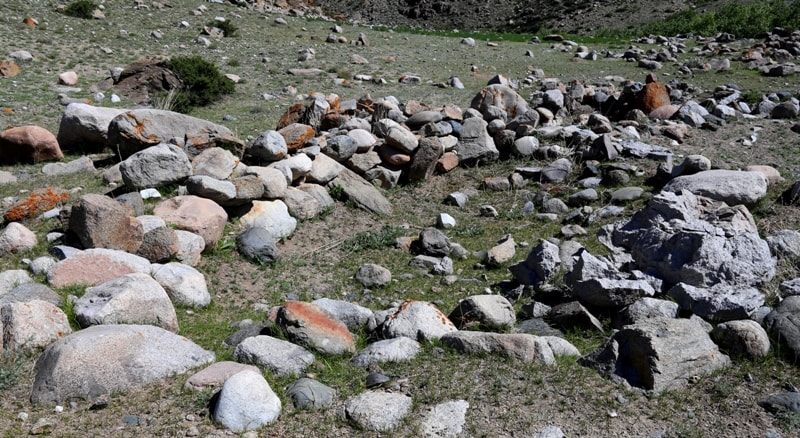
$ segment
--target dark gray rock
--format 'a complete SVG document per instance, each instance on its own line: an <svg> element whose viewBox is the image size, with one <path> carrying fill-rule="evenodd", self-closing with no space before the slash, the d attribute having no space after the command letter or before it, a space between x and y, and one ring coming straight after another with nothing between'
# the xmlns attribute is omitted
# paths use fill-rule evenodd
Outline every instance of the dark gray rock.
<svg viewBox="0 0 800 438"><path fill-rule="evenodd" d="M786 298L771 312L764 319L763 325L771 337L781 343L785 350L786 355L796 363L800 363L800 296L791 296Z"/></svg>
<svg viewBox="0 0 800 438"><path fill-rule="evenodd" d="M236 242L238 251L245 257L260 263L272 264L279 258L279 250L271 233L263 227L251 227L246 230L237 237Z"/></svg>
<svg viewBox="0 0 800 438"><path fill-rule="evenodd" d="M290 384L286 389L286 394L292 401L295 407L302 410L309 409L324 409L330 407L333 403L337 395L336 390L313 379L309 378L301 378Z"/></svg>
<svg viewBox="0 0 800 438"><path fill-rule="evenodd" d="M715 321L729 321L748 318L758 308L764 304L765 298L764 294L755 288L729 285L721 282L708 288L698 287L679 282L668 291L668 295L676 299L682 309L693 313L708 320Z"/></svg>

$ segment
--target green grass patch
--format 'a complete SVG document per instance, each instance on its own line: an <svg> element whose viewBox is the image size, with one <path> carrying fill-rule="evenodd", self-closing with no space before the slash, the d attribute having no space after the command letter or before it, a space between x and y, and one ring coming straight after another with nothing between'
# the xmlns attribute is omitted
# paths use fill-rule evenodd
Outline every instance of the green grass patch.
<svg viewBox="0 0 800 438"><path fill-rule="evenodd" d="M358 252L370 249L380 249L394 246L396 239L404 234L403 228L393 226L385 225L378 230L372 230L359 233L347 240L343 244L343 249L348 252Z"/></svg>
<svg viewBox="0 0 800 438"><path fill-rule="evenodd" d="M92 14L94 10L98 9L98 5L95 3L88 0L78 0L71 3L65 8L64 13L69 16L84 19L92 19Z"/></svg>

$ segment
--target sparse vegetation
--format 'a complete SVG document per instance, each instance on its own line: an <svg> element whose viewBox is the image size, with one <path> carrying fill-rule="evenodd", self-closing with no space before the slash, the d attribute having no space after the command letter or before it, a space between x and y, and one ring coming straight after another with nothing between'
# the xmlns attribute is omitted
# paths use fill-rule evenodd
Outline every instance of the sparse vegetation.
<svg viewBox="0 0 800 438"><path fill-rule="evenodd" d="M92 15L95 10L98 9L98 5L90 0L77 0L65 6L64 13L69 16L78 18L87 19L92 19Z"/></svg>
<svg viewBox="0 0 800 438"><path fill-rule="evenodd" d="M198 56L179 56L165 62L165 66L175 73L183 83L182 88L174 94L171 105L174 111L188 113L194 108L209 105L219 100L225 95L233 93L235 86L233 82L223 76L214 64Z"/></svg>
<svg viewBox="0 0 800 438"><path fill-rule="evenodd" d="M211 27L215 27L223 31L223 37L233 37L237 36L238 28L235 24L229 20L219 21L215 20L208 23L207 26Z"/></svg>

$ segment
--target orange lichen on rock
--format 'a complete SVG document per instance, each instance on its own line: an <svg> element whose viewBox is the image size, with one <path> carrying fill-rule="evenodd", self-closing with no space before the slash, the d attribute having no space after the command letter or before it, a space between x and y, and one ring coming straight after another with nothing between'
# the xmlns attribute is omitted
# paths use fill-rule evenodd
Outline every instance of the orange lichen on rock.
<svg viewBox="0 0 800 438"><path fill-rule="evenodd" d="M37 189L26 198L13 206L5 213L4 218L7 222L12 222L34 217L54 208L65 201L69 198L69 192L65 190L56 188Z"/></svg>

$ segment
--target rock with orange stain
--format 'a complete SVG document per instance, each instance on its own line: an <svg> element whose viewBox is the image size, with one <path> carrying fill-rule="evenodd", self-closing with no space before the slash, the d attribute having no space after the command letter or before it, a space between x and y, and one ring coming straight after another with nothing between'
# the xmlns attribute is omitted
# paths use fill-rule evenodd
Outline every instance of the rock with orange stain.
<svg viewBox="0 0 800 438"><path fill-rule="evenodd" d="M446 173L458 167L459 163L459 159L457 153L450 151L452 152L447 152L442 155L437 162L436 171L440 173Z"/></svg>
<svg viewBox="0 0 800 438"><path fill-rule="evenodd" d="M63 159L63 155L56 138L51 132L44 128L33 125L13 127L0 132L0 162L5 164L29 163L33 164L46 161L55 161Z"/></svg>
<svg viewBox="0 0 800 438"><path fill-rule="evenodd" d="M52 303L40 300L35 300L24 302L14 302L3 305L0 309L0 329L3 333L0 343L0 350L21 354L35 351L48 345L62 337L72 332L66 314Z"/></svg>
<svg viewBox="0 0 800 438"><path fill-rule="evenodd" d="M284 137L289 151L293 152L299 149L309 140L315 136L315 130L310 126L299 123L293 123L277 131Z"/></svg>
<svg viewBox="0 0 800 438"><path fill-rule="evenodd" d="M25 198L15 204L5 213L4 218L7 222L11 222L36 217L50 210L67 201L69 194L67 190L59 188L44 188L40 189L36 189Z"/></svg>
<svg viewBox="0 0 800 438"><path fill-rule="evenodd" d="M457 331L455 325L437 307L430 303L421 301L407 300L384 320L379 328L381 334L387 338L392 338L403 336L421 341L438 339L447 334Z"/></svg>
<svg viewBox="0 0 800 438"><path fill-rule="evenodd" d="M161 143L173 143L182 148L191 160L205 149L217 147L229 150L234 156L239 157L243 155L245 144L227 127L201 119L170 111L150 109L138 109L121 113L111 121L108 127L107 146L115 151L119 151L120 156L124 159L136 152Z"/></svg>
<svg viewBox="0 0 800 438"><path fill-rule="evenodd" d="M16 63L12 61L7 60L0 62L0 76L7 77L13 77L20 73L21 69Z"/></svg>
<svg viewBox="0 0 800 438"><path fill-rule="evenodd" d="M664 83L654 81L646 84L644 88L637 94L637 101L636 108L642 110L645 114L649 114L654 110L663 106L671 104L670 103L669 93Z"/></svg>
<svg viewBox="0 0 800 438"><path fill-rule="evenodd" d="M284 113L279 120L276 127L276 130L280 130L292 124L299 122L304 105L302 103L298 103L293 105L288 109Z"/></svg>
<svg viewBox="0 0 800 438"><path fill-rule="evenodd" d="M24 24L29 28L35 28L38 24L38 20L32 17L28 16L23 19L23 24Z"/></svg>
<svg viewBox="0 0 800 438"><path fill-rule="evenodd" d="M340 355L355 353L355 343L352 335L345 324L335 319L326 311L314 304L300 301L289 301L279 309L276 323L286 331L289 337L293 342L326 354Z"/></svg>

